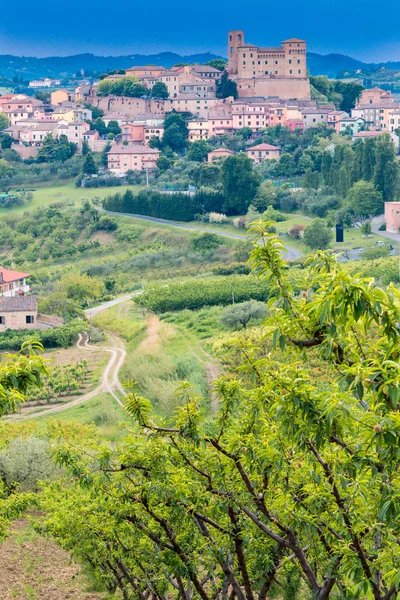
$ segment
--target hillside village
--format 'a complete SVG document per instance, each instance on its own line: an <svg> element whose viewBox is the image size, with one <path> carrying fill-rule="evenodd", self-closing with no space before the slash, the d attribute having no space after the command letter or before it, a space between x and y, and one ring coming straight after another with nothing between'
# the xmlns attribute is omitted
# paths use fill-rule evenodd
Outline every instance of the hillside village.
<svg viewBox="0 0 400 600"><path fill-rule="evenodd" d="M258 47L244 41L244 31L228 32L228 64L217 67L208 65L180 65L167 69L162 66L136 66L123 72L104 76L101 81L90 84L84 82L72 90L53 88L61 82L54 80L33 81L30 86L36 89L51 89L48 102L30 96L10 94L0 95L0 111L7 117L8 125L3 132L13 138L11 147L23 159L34 159L48 136L55 138L63 136L81 152L84 146L95 152L108 151L108 170L119 177L129 171L152 170L156 168L164 132L164 119L167 114L174 112L184 115L187 121L187 138L189 142L204 140L217 140L245 129L250 132L247 154L257 163L266 160L279 159L280 149L264 143L258 148L258 139L266 129L281 126L299 134L310 128L323 124L339 133L351 134L354 139L376 136L382 132L389 133L397 151L400 142L396 133L400 126L400 108L391 93L377 88L362 91L350 113L339 109L331 102L311 99L312 92L307 72L306 55L307 45L305 41L294 38L284 41L279 48ZM115 134L110 135L93 128L93 109L100 111L105 126L114 128ZM215 147L209 158L211 162L224 155L223 149ZM124 86L131 91L124 95Z"/></svg>

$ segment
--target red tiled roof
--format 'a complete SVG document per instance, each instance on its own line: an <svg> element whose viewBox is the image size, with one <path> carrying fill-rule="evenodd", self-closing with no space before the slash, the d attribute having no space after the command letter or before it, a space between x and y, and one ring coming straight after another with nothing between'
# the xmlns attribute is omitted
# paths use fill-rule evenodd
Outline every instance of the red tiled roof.
<svg viewBox="0 0 400 600"><path fill-rule="evenodd" d="M29 277L30 277L30 275L26 273L11 270L5 269L0 267L0 275L2 275L2 282L0 279L0 283L8 283Z"/></svg>

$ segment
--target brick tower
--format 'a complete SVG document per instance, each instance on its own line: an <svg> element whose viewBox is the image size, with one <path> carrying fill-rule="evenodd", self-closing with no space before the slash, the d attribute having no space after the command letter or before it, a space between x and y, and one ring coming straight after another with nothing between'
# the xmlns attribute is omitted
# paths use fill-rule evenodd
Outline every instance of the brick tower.
<svg viewBox="0 0 400 600"><path fill-rule="evenodd" d="M238 75L238 48L244 45L244 31L240 30L230 30L228 33L228 72L233 75Z"/></svg>

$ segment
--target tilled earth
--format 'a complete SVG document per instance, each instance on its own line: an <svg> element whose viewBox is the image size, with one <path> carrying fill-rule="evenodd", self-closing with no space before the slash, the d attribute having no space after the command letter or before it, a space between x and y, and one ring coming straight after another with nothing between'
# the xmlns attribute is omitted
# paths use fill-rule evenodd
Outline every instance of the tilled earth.
<svg viewBox="0 0 400 600"><path fill-rule="evenodd" d="M14 523L12 534L4 543L0 544L0 562L2 569L0 580L0 600L104 600L104 594L87 592L88 584L83 575L79 566L71 560L69 553L61 549L53 540L45 538L35 533L29 526L29 520L21 519Z"/></svg>

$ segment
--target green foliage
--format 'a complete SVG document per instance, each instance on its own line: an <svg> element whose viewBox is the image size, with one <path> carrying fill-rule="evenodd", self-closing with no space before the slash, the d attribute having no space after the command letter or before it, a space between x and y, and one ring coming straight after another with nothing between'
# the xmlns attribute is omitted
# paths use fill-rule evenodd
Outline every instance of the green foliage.
<svg viewBox="0 0 400 600"><path fill-rule="evenodd" d="M217 97L221 98L225 98L232 97L236 99L238 95L237 85L235 81L229 78L228 72L225 70L222 74L221 79L217 82L216 87L217 93Z"/></svg>
<svg viewBox="0 0 400 600"><path fill-rule="evenodd" d="M2 131L8 127L9 125L8 118L6 114L4 113L0 113L0 131Z"/></svg>
<svg viewBox="0 0 400 600"><path fill-rule="evenodd" d="M283 222L287 220L287 217L275 209L270 204L263 214L263 217L265 220L279 222Z"/></svg>
<svg viewBox="0 0 400 600"><path fill-rule="evenodd" d="M220 305L227 305L231 303L233 298L235 302L244 302L248 300L267 300L270 291L255 278L250 276L238 275L239 276L216 277L200 279L194 279L184 282L174 282L166 286L155 286L145 291L142 295L135 299L136 303L158 313L188 309L194 310L205 306Z"/></svg>
<svg viewBox="0 0 400 600"><path fill-rule="evenodd" d="M309 247L313 249L326 249L329 245L333 238L333 232L329 229L325 220L319 218L315 218L311 223L304 228L303 237L304 243Z"/></svg>
<svg viewBox="0 0 400 600"><path fill-rule="evenodd" d="M74 273L63 275L58 286L59 291L66 294L67 298L76 302L81 306L87 305L100 298L104 295L104 285L102 281L84 274L78 275Z"/></svg>
<svg viewBox="0 0 400 600"><path fill-rule="evenodd" d="M98 170L93 158L93 154L90 152L86 154L83 166L83 170L84 174L88 175L97 174Z"/></svg>
<svg viewBox="0 0 400 600"><path fill-rule="evenodd" d="M226 61L222 59L213 59L206 63L206 65L217 69L221 71L223 71L226 69L227 65Z"/></svg>
<svg viewBox="0 0 400 600"><path fill-rule="evenodd" d="M389 135L379 136L376 146L376 162L374 174L374 183L376 188L382 195L383 201L385 202L394 200L397 192L397 187L399 179L399 167L397 161L393 144L390 139Z"/></svg>
<svg viewBox="0 0 400 600"><path fill-rule="evenodd" d="M223 243L220 237L214 234L210 233L205 233L200 236L195 238L191 242L191 248L196 252L206 253L214 250L219 247Z"/></svg>
<svg viewBox="0 0 400 600"><path fill-rule="evenodd" d="M197 162L202 162L206 160L209 152L211 148L206 140L198 140L189 144L187 157L190 160Z"/></svg>
<svg viewBox="0 0 400 600"><path fill-rule="evenodd" d="M155 190L148 189L140 191L136 196L129 190L122 195L118 194L104 198L103 205L106 210L136 214L147 215L158 218L182 221L190 221L194 219L196 215L220 209L223 199L220 193L202 188L193 195L190 195L177 192L169 194L161 193Z"/></svg>
<svg viewBox="0 0 400 600"><path fill-rule="evenodd" d="M272 587L278 581L280 598L325 600L343 597L394 600L398 594L400 559L397 499L400 481L398 469L400 382L399 351L400 293L393 285L384 291L371 279L347 272L330 253L320 252L309 258L300 276L303 293L297 295L290 281L291 271L282 257L283 242L268 233L269 222L254 224L253 231L257 236L251 256L258 286L270 289L268 315L263 329L230 335L222 351L235 363L235 371L214 383L218 404L216 416L205 418L189 385L183 382L176 393L180 403L173 415L164 419L153 416L150 401L131 390L124 407L134 422L131 435L119 448L105 444L91 453L75 444L57 449L57 463L69 471L63 481L46 485L41 499L45 530L89 564L105 583L117 585L127 598L140 593L187 600L187 589L202 600L221 600L232 595L249 598L274 597Z"/></svg>
<svg viewBox="0 0 400 600"><path fill-rule="evenodd" d="M75 153L78 147L73 143L68 141L67 136L62 135L57 138L53 138L51 134L48 134L44 140L37 157L38 162L63 162L71 158Z"/></svg>
<svg viewBox="0 0 400 600"><path fill-rule="evenodd" d="M81 319L75 319L60 327L35 331L35 339L46 348L67 348L75 344L79 333L85 329L86 323ZM29 343L32 338L32 330L15 330L9 329L1 333L0 340L0 350L11 351L18 351L23 343Z"/></svg>
<svg viewBox="0 0 400 600"><path fill-rule="evenodd" d="M38 483L43 480L54 479L60 475L60 470L56 468L51 458L50 451L50 444L47 440L34 437L17 437L10 442L5 448L0 451L0 475L9 490L17 489L23 491L38 491Z"/></svg>
<svg viewBox="0 0 400 600"><path fill-rule="evenodd" d="M178 152L183 150L186 146L187 134L187 124L183 115L175 112L171 112L166 114L164 122L164 132L162 142L163 148L169 147L171 149Z"/></svg>
<svg viewBox="0 0 400 600"><path fill-rule="evenodd" d="M268 312L265 303L260 302L250 301L248 302L239 303L226 308L222 314L220 320L223 325L228 328L239 329L241 328L246 329L250 321L258 321L264 318Z"/></svg>
<svg viewBox="0 0 400 600"><path fill-rule="evenodd" d="M383 211L383 202L381 193L377 191L373 183L361 180L352 186L346 199L346 203L354 216L353 222L363 224L367 221L371 220L373 216Z"/></svg>
<svg viewBox="0 0 400 600"><path fill-rule="evenodd" d="M148 95L149 91L145 85L141 84L137 78L132 76L125 76L114 80L108 79L104 79L97 85L97 96L103 96L114 95L119 96L134 97L139 98Z"/></svg>
<svg viewBox="0 0 400 600"><path fill-rule="evenodd" d="M151 95L153 98L157 98L166 99L169 97L169 94L167 86L162 82L158 82L152 87L151 91Z"/></svg>
<svg viewBox="0 0 400 600"><path fill-rule="evenodd" d="M224 202L223 209L226 214L245 214L249 206L252 202L257 192L259 185L259 180L253 169L253 161L243 154L227 157L221 168L221 176L225 200Z"/></svg>

